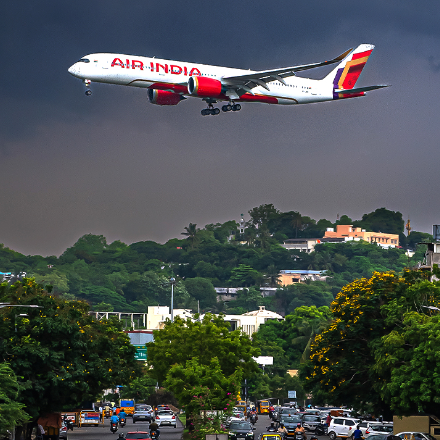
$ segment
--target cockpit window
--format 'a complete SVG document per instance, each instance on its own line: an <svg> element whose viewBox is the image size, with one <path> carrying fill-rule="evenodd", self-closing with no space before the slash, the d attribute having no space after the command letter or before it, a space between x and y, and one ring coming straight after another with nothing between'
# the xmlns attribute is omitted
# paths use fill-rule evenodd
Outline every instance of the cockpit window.
<svg viewBox="0 0 440 440"><path fill-rule="evenodd" d="M88 63L91 61L89 59L85 58L81 59L77 62L81 62Z"/></svg>

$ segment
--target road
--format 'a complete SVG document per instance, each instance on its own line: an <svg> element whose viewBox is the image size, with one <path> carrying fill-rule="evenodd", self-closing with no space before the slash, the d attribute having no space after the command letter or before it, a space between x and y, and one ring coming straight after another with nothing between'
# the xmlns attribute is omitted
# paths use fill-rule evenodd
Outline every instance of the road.
<svg viewBox="0 0 440 440"><path fill-rule="evenodd" d="M110 431L110 419L105 419L104 425L97 426L86 426L84 425L80 428L74 427L74 430L68 432L68 440L117 440L120 433L124 433L125 434L131 431L148 431L149 422L137 422L133 425L132 418L128 417L126 426L123 428L119 428L115 434ZM160 438L162 440L180 440L183 432L183 427L180 421L177 419L177 428L175 428L164 426L159 429L161 433Z"/></svg>
<svg viewBox="0 0 440 440"><path fill-rule="evenodd" d="M131 418L127 418L127 425L123 428L119 428L117 432L113 434L110 430L110 419L105 419L105 424L98 427L92 426L84 426L80 428L75 427L73 432L69 431L68 436L68 440L117 440L120 433L125 433L132 431L148 431L149 422L139 422L133 423ZM162 440L180 440L182 435L183 429L181 422L177 419L177 428L173 428L164 426L160 428L161 433L160 438ZM255 440L257 440L261 433L265 432L271 421L267 415L260 415L256 424L255 436ZM323 436L321 437L316 437L320 440L328 440L328 436ZM307 433L307 437L309 440L312 435L311 433Z"/></svg>

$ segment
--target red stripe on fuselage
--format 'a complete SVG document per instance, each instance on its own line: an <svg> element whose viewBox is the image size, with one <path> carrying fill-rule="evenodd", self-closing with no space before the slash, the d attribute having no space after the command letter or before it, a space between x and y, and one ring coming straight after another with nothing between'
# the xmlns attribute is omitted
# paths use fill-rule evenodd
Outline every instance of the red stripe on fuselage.
<svg viewBox="0 0 440 440"><path fill-rule="evenodd" d="M278 99L274 97L267 96L261 95L254 95L247 93L240 97L239 101L252 102L259 102L271 104L276 104L278 103Z"/></svg>

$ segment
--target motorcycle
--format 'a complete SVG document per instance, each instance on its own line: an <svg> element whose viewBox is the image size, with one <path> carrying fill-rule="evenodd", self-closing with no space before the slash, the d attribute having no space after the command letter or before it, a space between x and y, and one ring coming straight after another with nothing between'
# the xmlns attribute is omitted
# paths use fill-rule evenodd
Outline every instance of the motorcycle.
<svg viewBox="0 0 440 440"><path fill-rule="evenodd" d="M258 418L256 415L257 414L251 414L250 417L250 424L251 422L254 426L256 422L257 422Z"/></svg>
<svg viewBox="0 0 440 440"><path fill-rule="evenodd" d="M64 422L66 423L67 430L69 430L73 431L73 425L74 425L72 421L68 419Z"/></svg>
<svg viewBox="0 0 440 440"><path fill-rule="evenodd" d="M120 422L119 421L121 427L124 427L126 424L126 419L121 419Z"/></svg>
<svg viewBox="0 0 440 440"><path fill-rule="evenodd" d="M118 424L116 422L112 422L110 428L111 432L113 433L117 432L118 428Z"/></svg>
<svg viewBox="0 0 440 440"><path fill-rule="evenodd" d="M300 432L296 432L295 435L295 440L305 440L305 436L304 433Z"/></svg>
<svg viewBox="0 0 440 440"><path fill-rule="evenodd" d="M328 432L328 428L324 424L320 424L316 426L315 431L315 435L320 436L326 435Z"/></svg>
<svg viewBox="0 0 440 440"><path fill-rule="evenodd" d="M150 434L152 440L158 440L160 435L157 431L151 431Z"/></svg>

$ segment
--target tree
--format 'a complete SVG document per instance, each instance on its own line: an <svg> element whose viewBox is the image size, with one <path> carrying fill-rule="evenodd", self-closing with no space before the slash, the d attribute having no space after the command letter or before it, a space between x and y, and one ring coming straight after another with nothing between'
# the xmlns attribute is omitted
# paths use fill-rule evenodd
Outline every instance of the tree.
<svg viewBox="0 0 440 440"><path fill-rule="evenodd" d="M401 234L404 230L404 221L401 213L388 210L385 208L380 208L368 214L364 214L361 221L357 222L361 227L371 231L387 233L394 234Z"/></svg>
<svg viewBox="0 0 440 440"><path fill-rule="evenodd" d="M0 363L0 435L7 437L7 430L13 431L15 426L24 424L29 420L29 416L24 409L25 405L18 402L19 391L20 387L17 377L12 369L7 363Z"/></svg>
<svg viewBox="0 0 440 440"><path fill-rule="evenodd" d="M185 365L188 360L197 357L200 365L210 365L211 359L217 357L219 361L222 373L227 377L232 375L238 368L242 368L245 378L258 367L252 357L258 356L259 352L247 335L238 330L230 331L228 323L221 317L206 314L201 321L183 320L177 316L172 324L168 319L163 330L154 331L154 342L147 343L148 355L148 363L151 368L151 375L161 383L165 381L166 376L174 364Z"/></svg>
<svg viewBox="0 0 440 440"><path fill-rule="evenodd" d="M181 234L186 236L192 250L194 248L197 242L197 234L198 230L197 229L196 224L190 223L188 224L190 225L184 228L185 231L181 233Z"/></svg>
<svg viewBox="0 0 440 440"><path fill-rule="evenodd" d="M250 210L249 213L251 219L250 221L253 226L259 229L264 226L267 226L269 221L271 217L276 216L279 212L274 206L273 204L264 204Z"/></svg>
<svg viewBox="0 0 440 440"><path fill-rule="evenodd" d="M184 285L189 294L197 301L200 301L200 306L201 310L206 310L210 308L215 306L217 302L217 294L213 285L210 280L200 277L192 278L184 280Z"/></svg>
<svg viewBox="0 0 440 440"><path fill-rule="evenodd" d="M422 306L440 304L440 282L429 282L425 273L413 271L406 271L400 276L392 272L375 272L371 278L358 280L344 287L331 305L332 321L329 327L315 337L311 350L310 362L304 369L307 388L318 402L330 401L334 404L344 403L355 408L368 410L389 415L391 407L395 415L406 415L413 412L437 413L440 409L439 400L435 394L427 391L437 384L438 374L436 364L439 333L438 315L430 319Z"/></svg>
<svg viewBox="0 0 440 440"><path fill-rule="evenodd" d="M140 366L134 358L135 349L130 343L128 336L122 332L122 324L116 320L106 320L98 321L88 314L89 306L84 302L63 300L50 295L32 279L26 278L12 285L6 283L0 284L0 302L7 302L13 304L38 304L40 309L30 308L26 310L28 317L16 317L17 312L14 307L0 309L0 358L9 363L15 374L23 378L23 388L19 396L19 402L24 404L32 418L36 418L40 414L77 406L85 400L94 400L104 389L129 382L136 376Z"/></svg>
<svg viewBox="0 0 440 440"><path fill-rule="evenodd" d="M240 387L242 371L239 367L230 375L226 376L222 370L218 357L211 358L208 364L201 363L197 357L186 361L184 365L180 364L176 364L172 366L167 375L165 384L168 389L172 390L179 402L190 416L195 416L201 409L210 410L227 410L237 394ZM203 403L199 404L202 399Z"/></svg>
<svg viewBox="0 0 440 440"><path fill-rule="evenodd" d="M121 390L121 398L131 398L136 400L136 402L145 402L155 391L156 381L147 374L142 374L134 379L134 380L125 386Z"/></svg>
<svg viewBox="0 0 440 440"><path fill-rule="evenodd" d="M259 284L263 281L263 275L258 271L254 269L250 266L245 264L239 264L239 266L233 269L232 268L230 280L233 286L244 287Z"/></svg>

